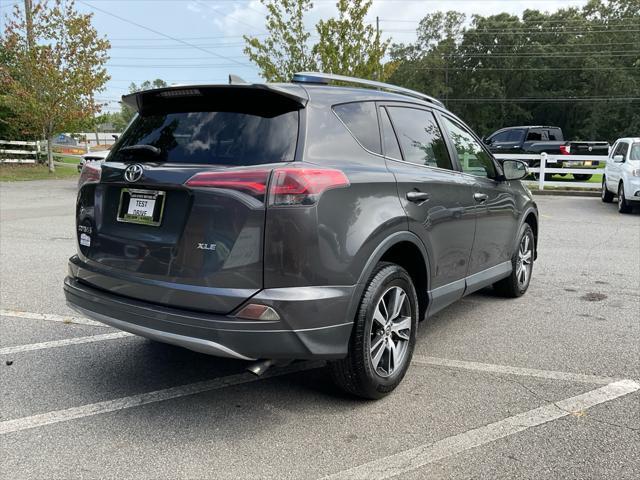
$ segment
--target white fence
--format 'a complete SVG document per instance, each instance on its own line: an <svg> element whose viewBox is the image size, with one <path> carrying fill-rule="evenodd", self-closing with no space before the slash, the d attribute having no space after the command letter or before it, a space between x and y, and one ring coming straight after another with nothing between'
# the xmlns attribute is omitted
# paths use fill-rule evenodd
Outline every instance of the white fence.
<svg viewBox="0 0 640 480"><path fill-rule="evenodd" d="M603 174L608 156L590 155L549 155L545 153L539 154L495 154L494 156L498 159L504 160L509 159L524 161L529 164L532 160L540 163L540 167L529 167L530 172L539 174L539 179L535 181L525 181L525 183L533 184L537 184L540 190L544 190L545 186L560 187L577 187L595 189L601 189L600 183L571 181L545 181L546 174L559 174L557 173L571 174L592 175ZM597 168L571 168L571 162L578 162L582 162L586 161L599 162ZM569 163L568 167L561 167L564 162Z"/></svg>
<svg viewBox="0 0 640 480"><path fill-rule="evenodd" d="M0 140L0 163L26 163L31 164L36 163L41 156L46 154L46 144L39 141L14 141Z"/></svg>

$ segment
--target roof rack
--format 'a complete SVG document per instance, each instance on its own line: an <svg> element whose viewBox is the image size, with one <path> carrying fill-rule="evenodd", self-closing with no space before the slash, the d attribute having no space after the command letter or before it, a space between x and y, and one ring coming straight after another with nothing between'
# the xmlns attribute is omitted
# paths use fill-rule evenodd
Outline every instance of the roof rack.
<svg viewBox="0 0 640 480"><path fill-rule="evenodd" d="M301 72L295 73L292 81L296 83L311 83L328 85L332 81L339 81L351 83L364 86L380 88L391 92L398 93L430 102L438 105L444 107L444 104L439 100L435 98L416 91L386 83L335 74L319 72Z"/></svg>

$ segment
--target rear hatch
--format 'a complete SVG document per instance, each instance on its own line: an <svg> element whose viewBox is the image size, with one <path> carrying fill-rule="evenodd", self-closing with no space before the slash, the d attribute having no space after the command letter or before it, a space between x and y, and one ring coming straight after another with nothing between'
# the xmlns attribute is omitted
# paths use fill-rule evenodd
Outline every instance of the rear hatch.
<svg viewBox="0 0 640 480"><path fill-rule="evenodd" d="M263 235L265 220L266 187L272 170L294 160L298 137L300 109L305 105L304 91L298 87L286 88L248 85L159 89L125 97L125 101L138 110L138 115L119 139L101 170L101 176L83 185L79 193L77 210L80 281L128 297L171 306L217 313L229 313L263 287Z"/></svg>

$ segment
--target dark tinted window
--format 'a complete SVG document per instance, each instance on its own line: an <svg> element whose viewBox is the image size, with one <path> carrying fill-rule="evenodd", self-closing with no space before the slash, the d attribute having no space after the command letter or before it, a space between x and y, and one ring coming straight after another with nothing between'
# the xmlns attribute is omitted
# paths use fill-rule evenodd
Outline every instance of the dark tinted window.
<svg viewBox="0 0 640 480"><path fill-rule="evenodd" d="M553 128L555 129L551 129L547 130L547 132L549 140L554 141L562 141L563 139L562 133L561 129L557 128Z"/></svg>
<svg viewBox="0 0 640 480"><path fill-rule="evenodd" d="M540 129L530 129L527 135L526 141L539 141L543 140L545 141L549 139L547 131Z"/></svg>
<svg viewBox="0 0 640 480"><path fill-rule="evenodd" d="M503 142L520 142L524 135L524 130L520 129L516 129L514 130L510 130L498 133L493 137L491 139L492 143Z"/></svg>
<svg viewBox="0 0 640 480"><path fill-rule="evenodd" d="M495 166L492 159L479 142L462 126L446 117L444 117L444 123L448 131L457 153L463 172L478 176L494 178L496 174Z"/></svg>
<svg viewBox="0 0 640 480"><path fill-rule="evenodd" d="M189 163L239 166L263 164L293 160L296 144L298 128L298 112L294 111L267 118L252 114L232 112L205 112L171 113L154 115L138 116L120 138L111 161L163 161L173 163ZM160 148L160 155L156 156L146 153L132 153L120 152L120 148L139 144L150 145Z"/></svg>
<svg viewBox="0 0 640 480"><path fill-rule="evenodd" d="M367 149L376 153L381 153L380 136L375 104L372 102L357 102L347 104L337 105L333 107L334 111L358 141Z"/></svg>
<svg viewBox="0 0 640 480"><path fill-rule="evenodd" d="M389 113L395 127L405 160L416 164L447 169L453 168L441 133L434 116L431 112L411 108L397 107L389 107Z"/></svg>
<svg viewBox="0 0 640 480"><path fill-rule="evenodd" d="M391 158L398 159L402 159L402 157L398 142L386 109L380 108L380 114L383 142L385 155Z"/></svg>

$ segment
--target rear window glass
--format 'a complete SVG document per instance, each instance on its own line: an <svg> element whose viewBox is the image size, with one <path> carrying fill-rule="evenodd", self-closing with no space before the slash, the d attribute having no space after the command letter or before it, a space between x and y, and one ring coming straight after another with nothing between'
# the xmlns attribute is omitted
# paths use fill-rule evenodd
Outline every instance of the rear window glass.
<svg viewBox="0 0 640 480"><path fill-rule="evenodd" d="M110 161L162 161L172 163L187 163L238 166L247 166L288 161L292 161L294 157L298 130L298 112L294 111L271 117L264 117L252 114L233 112L195 112L158 114L138 116L120 138ZM157 155L144 150L135 152L124 152L122 148L135 145L150 145L160 150Z"/></svg>
<svg viewBox="0 0 640 480"><path fill-rule="evenodd" d="M381 152L381 143L375 104L372 102L357 102L347 104L337 105L333 107L334 111L358 141L368 150L380 154Z"/></svg>

